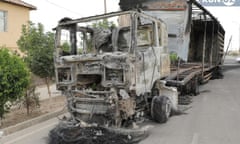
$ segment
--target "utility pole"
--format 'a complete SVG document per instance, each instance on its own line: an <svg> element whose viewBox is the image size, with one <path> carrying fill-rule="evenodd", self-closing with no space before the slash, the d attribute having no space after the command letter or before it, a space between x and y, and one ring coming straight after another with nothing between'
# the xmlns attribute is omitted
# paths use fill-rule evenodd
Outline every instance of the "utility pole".
<svg viewBox="0 0 240 144"><path fill-rule="evenodd" d="M107 11L107 4L106 0L104 0L104 12L106 15Z"/></svg>

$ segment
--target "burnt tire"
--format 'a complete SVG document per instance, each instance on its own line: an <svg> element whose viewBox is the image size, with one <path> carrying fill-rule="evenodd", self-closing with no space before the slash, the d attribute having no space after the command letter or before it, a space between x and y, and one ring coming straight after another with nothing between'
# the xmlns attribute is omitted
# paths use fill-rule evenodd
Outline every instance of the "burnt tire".
<svg viewBox="0 0 240 144"><path fill-rule="evenodd" d="M154 120L159 123L166 123L168 120L170 116L171 112L171 103L168 97L164 96L154 96L153 100L152 98L151 111L151 115L153 119Z"/></svg>

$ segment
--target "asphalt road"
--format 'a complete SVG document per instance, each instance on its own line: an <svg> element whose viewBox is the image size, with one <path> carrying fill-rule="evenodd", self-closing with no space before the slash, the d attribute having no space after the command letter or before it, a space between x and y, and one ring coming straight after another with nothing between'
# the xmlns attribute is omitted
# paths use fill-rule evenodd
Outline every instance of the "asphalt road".
<svg viewBox="0 0 240 144"><path fill-rule="evenodd" d="M140 144L240 144L240 72L240 64L236 63L233 59L228 59L227 64L224 68L224 79L220 79L209 81L209 83L204 85L200 87L200 95L194 97L193 102L191 105L191 108L186 111L186 114L171 117L167 123L163 124L157 124L153 122L146 123L153 126L149 131L149 137L141 142ZM52 120L47 121L5 137L1 140L2 144L42 144L46 143L46 140L49 130L53 128L57 124L58 120L53 118Z"/></svg>
<svg viewBox="0 0 240 144"><path fill-rule="evenodd" d="M40 123L31 127L25 129L14 133L5 137L4 137L0 140L0 144L45 144L47 143L47 139L49 131L54 128L55 124L56 126L58 122L58 119L56 118L49 120L42 123Z"/></svg>
<svg viewBox="0 0 240 144"><path fill-rule="evenodd" d="M150 130L150 136L139 144L239 144L240 142L240 76L240 65L233 63L225 67L224 68L224 79L220 79L211 81L210 80L208 84L204 85L200 88L201 94L197 96L193 99L192 107L184 115L176 116L171 117L169 121L165 124L157 124L151 123L155 126Z"/></svg>

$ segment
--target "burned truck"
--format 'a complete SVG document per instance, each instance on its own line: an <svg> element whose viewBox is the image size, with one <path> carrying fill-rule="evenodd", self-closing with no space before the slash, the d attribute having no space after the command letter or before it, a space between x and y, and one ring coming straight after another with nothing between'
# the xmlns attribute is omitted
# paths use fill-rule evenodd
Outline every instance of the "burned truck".
<svg viewBox="0 0 240 144"><path fill-rule="evenodd" d="M67 97L68 109L73 119L79 122L83 122L91 124L96 124L109 127L128 127L146 118L149 118L161 123L166 122L171 114L178 112L178 104L190 104L192 100L192 95L199 95L199 85L208 82L208 80L222 77L221 68L223 53L225 31L217 19L207 10L194 0L187 1L185 0L120 0L120 6L123 11L77 19L73 19L65 18L60 21L56 29L55 67L57 88ZM177 59L172 59L172 54L176 54Z"/></svg>
<svg viewBox="0 0 240 144"><path fill-rule="evenodd" d="M106 14L77 19L73 19L65 18L61 20L56 28L56 46L54 55L57 89L62 91L67 99L67 106L72 118L76 121L91 124L95 124L108 127L129 127L147 117L161 123L166 122L172 112L177 111L178 99L178 90L174 87L166 86L165 78L170 75L170 62L168 48L168 31L165 23L159 19L148 15L138 10L132 10L128 11L116 12Z"/></svg>

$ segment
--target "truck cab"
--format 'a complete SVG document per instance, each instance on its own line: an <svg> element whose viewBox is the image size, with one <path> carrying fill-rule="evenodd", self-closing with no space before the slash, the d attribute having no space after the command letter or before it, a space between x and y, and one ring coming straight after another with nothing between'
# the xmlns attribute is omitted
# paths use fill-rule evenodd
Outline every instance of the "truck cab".
<svg viewBox="0 0 240 144"><path fill-rule="evenodd" d="M172 87L167 87L162 79L170 74L170 63L167 44L168 36L166 24L162 21L146 14L142 12L133 11L123 11L77 19L73 19L65 18L61 20L56 28L56 37L54 57L56 78L57 89L62 91L67 99L68 109L73 119L77 121L89 123L94 123L105 126L126 127L137 121L150 116L158 122L166 122L172 111L177 109L177 104L178 94L176 88Z"/></svg>

